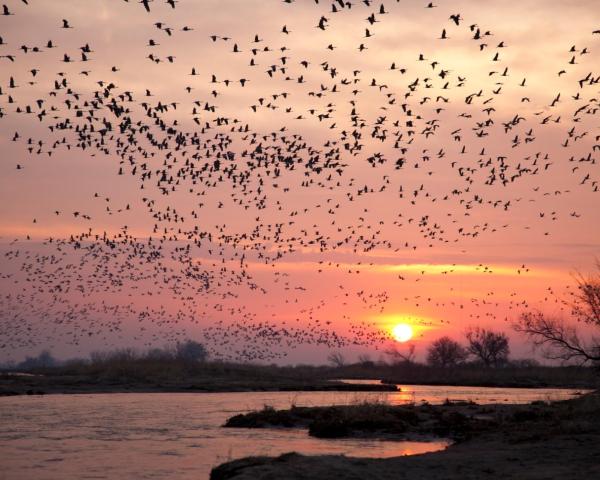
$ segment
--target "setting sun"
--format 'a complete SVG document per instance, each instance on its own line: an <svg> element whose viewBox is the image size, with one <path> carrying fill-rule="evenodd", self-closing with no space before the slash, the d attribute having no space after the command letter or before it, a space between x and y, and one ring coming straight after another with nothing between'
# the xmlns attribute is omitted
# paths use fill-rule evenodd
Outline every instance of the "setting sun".
<svg viewBox="0 0 600 480"><path fill-rule="evenodd" d="M399 342L406 342L413 337L413 329L409 324L401 323L394 326L392 330L392 334L395 340Z"/></svg>

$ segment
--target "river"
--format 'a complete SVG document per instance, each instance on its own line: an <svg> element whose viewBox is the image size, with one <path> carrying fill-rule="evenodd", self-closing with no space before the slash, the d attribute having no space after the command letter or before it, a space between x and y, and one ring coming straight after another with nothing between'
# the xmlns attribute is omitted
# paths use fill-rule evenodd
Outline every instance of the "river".
<svg viewBox="0 0 600 480"><path fill-rule="evenodd" d="M270 429L254 430L220 428L228 417L268 405L279 408L355 403L365 401L383 401L392 404L427 401L431 403L440 403L447 399L473 400L479 403L526 403L536 400L556 400L569 398L576 394L576 390L554 389L524 389L401 385L402 391L395 393L296 392L93 394L0 397L0 479L52 480L85 479L206 479L212 467L228 460L251 455L277 455L291 450L306 454L341 454L366 457L384 457L415 454L442 449L448 445L446 441L417 442L383 441L362 439L322 440L309 437L305 430Z"/></svg>

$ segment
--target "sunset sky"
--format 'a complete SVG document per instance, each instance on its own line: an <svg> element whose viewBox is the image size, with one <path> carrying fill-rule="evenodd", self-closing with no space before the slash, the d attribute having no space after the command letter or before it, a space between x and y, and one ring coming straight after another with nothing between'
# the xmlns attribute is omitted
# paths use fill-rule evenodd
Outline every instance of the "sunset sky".
<svg viewBox="0 0 600 480"><path fill-rule="evenodd" d="M83 356L99 348L159 346L188 337L205 342L216 357L283 362L323 362L332 349L352 359L365 352L378 359L391 343L390 331L398 322L414 325L416 352L422 359L430 341L446 334L461 341L468 326L480 325L509 333L514 358L534 355L510 327L523 311L537 309L559 316L576 272L590 272L600 252L599 176L600 122L600 10L594 0L454 1L413 1L351 2L351 9L335 1L227 0L179 0L174 8L162 0L150 1L148 13L139 1L5 0L10 15L0 16L0 251L0 361L17 360L49 347L58 357ZM139 245L162 245L159 259L140 251ZM94 241L109 254L83 255ZM250 152L270 162L250 159Z"/></svg>

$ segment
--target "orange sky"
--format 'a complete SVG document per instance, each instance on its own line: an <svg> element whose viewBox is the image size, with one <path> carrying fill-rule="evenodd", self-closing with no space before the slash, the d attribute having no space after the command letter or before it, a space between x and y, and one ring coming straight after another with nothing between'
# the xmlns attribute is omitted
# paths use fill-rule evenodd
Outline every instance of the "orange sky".
<svg viewBox="0 0 600 480"><path fill-rule="evenodd" d="M202 336L220 321L251 327L264 322L311 332L321 328L352 339L364 325L387 332L396 319L418 325L416 340L421 356L430 340L446 333L459 339L468 325L480 324L507 331L524 307L559 312L552 291L560 295L576 271L588 271L600 249L597 179L599 86L581 79L598 77L600 15L595 1L436 1L436 8L425 8L428 2L384 2L386 14L379 14L380 2L331 12L331 2L244 0L179 1L175 9L161 1L152 2L150 14L136 1L78 1L6 0L13 15L0 17L1 54L0 63L0 152L0 239L2 251L50 252L52 245L39 245L46 237L64 238L86 232L117 234L123 227L140 241L165 235L184 241L182 232L197 228L223 241L226 235L258 234L235 249L205 242L193 255L205 267L239 269L242 252L247 273L265 290L223 285L193 302L156 290L150 303L175 321L160 325L142 323L135 314L123 315L123 329L74 341L70 328L52 318L35 318L50 298L30 291L26 302L17 296L43 278L16 283L24 257L3 257L1 282L3 322L0 332L12 340L0 351L0 359L16 358L49 345L62 355L80 355L105 346L160 344L186 335L204 338L218 350L219 338ZM144 183L109 139L108 154L96 148L77 149L74 131L50 131L49 126L68 119L74 125L86 124L75 113L101 86L113 82L117 94L130 93L136 99L128 104L133 119L147 121L141 103L178 105L160 116L187 134L200 133L200 125L221 118L235 119L259 136L277 132L278 140L261 139L266 146L296 135L322 157L336 144L344 172L328 171L307 178L301 165L274 180L272 168L254 169L251 188L260 186L267 199L264 209L225 178L205 186L183 178L173 193L162 196L154 178ZM133 305L137 312L150 301L133 282L116 295L91 295L95 302ZM136 165L148 161L151 170L184 164L182 151L153 149L151 159L131 150ZM293 362L323 360L330 348L299 343L277 347ZM200 135L211 139L218 133L232 135L229 147L244 170L242 152L251 146L243 133L231 132L232 123ZM349 358L367 350L376 358L384 345L344 346ZM361 149L350 151L343 145L354 141L353 109L361 129ZM26 318L38 332L34 335L15 327L14 318ZM530 356L529 348L514 336L515 356ZM281 259L265 263L257 252L285 253ZM73 305L84 300L73 290L60 299ZM101 316L79 316L82 325L101 323ZM71 91L53 89L56 82L65 78ZM90 45L89 62L79 62L85 44ZM377 153L386 161L373 167L368 159ZM260 347L261 339L249 336L240 341ZM316 28L322 15L328 19L325 31ZM206 103L217 107L215 114L201 109ZM504 186L497 176L503 170L509 180ZM170 220L151 216L169 211ZM460 13L460 26L448 17ZM274 64L277 72L271 77L265 72ZM154 200L151 213L143 198ZM173 223L174 210L184 219ZM78 61L62 63L65 54ZM36 116L43 109L47 114L40 122ZM377 21L371 25L367 19L373 12ZM201 161L213 161L203 150ZM60 28L65 18L73 28ZM478 27L483 38L472 39ZM45 48L50 38L56 48Z"/></svg>

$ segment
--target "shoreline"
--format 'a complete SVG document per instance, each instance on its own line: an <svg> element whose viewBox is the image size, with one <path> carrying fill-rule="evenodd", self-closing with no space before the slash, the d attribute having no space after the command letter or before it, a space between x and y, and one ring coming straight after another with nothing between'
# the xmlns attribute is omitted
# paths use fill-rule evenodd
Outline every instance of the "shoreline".
<svg viewBox="0 0 600 480"><path fill-rule="evenodd" d="M584 478L600 478L600 406L600 393L596 391L567 401L521 405L502 405L503 412L493 419L498 423L481 431L473 430L469 438L453 444L441 451L409 456L375 459L356 458L341 456L304 456L294 452L275 457L248 457L225 463L214 468L210 480L265 480L275 478L294 480L310 480L371 478L383 480L399 479L424 480L434 478L453 480L507 479L532 480L555 478L578 480Z"/></svg>
<svg viewBox="0 0 600 480"><path fill-rule="evenodd" d="M381 383L353 383L336 380L315 381L305 380L252 380L209 378L197 379L187 382L138 382L90 379L86 378L62 376L0 374L0 397L24 395L83 394L138 393L225 393L258 392L362 392L388 393L401 392L403 385L447 387L471 387L486 388L580 390L585 391L593 390L596 386L576 384L568 385L499 383L481 384L447 382L433 383L418 382L406 383L389 383L382 380Z"/></svg>
<svg viewBox="0 0 600 480"><path fill-rule="evenodd" d="M192 382L171 383L147 382L141 383L106 381L92 382L86 379L71 379L67 381L53 377L39 376L13 376L5 375L0 377L0 397L27 395L78 394L142 393L228 393L261 392L370 392L391 393L401 391L394 385L385 384L363 385L350 384L339 382L277 381L216 381L212 379L205 379Z"/></svg>
<svg viewBox="0 0 600 480"><path fill-rule="evenodd" d="M548 389L591 390L595 389L599 385L579 382L577 383L570 383L553 384L549 382L540 382L536 381L529 383L517 381L495 382L475 381L471 382L465 381L466 382L421 381L411 381L401 382L383 379L381 381L381 385L405 385L447 387L467 387L490 388L537 389Z"/></svg>
<svg viewBox="0 0 600 480"><path fill-rule="evenodd" d="M82 386L54 385L21 385L15 388L13 385L9 386L0 381L0 397L25 396L103 394L142 393L146 394L159 393L237 393L260 392L298 392L383 393L381 394L401 392L401 388L397 388L392 384L382 384L381 388L376 385L370 385L366 386L353 384L316 385L250 385L212 386L192 385L170 386L154 386L150 385L140 386L123 385L115 386L108 386L86 385ZM528 389L583 390L576 395L584 395L592 389L588 387L550 386L526 386L485 385L481 386L440 384L431 386L445 387L472 387L489 388ZM411 384L415 385L430 385L428 384Z"/></svg>
<svg viewBox="0 0 600 480"><path fill-rule="evenodd" d="M588 390L600 387L598 376L593 369L580 367L521 367L509 366L505 368L485 369L472 365L463 365L445 369L419 364L398 364L392 365L354 364L338 367L302 365L288 366L244 364L210 361L188 363L174 359L166 361L143 357L122 359L116 358L93 362L84 362L20 370L8 369L0 370L0 395L93 393L216 392L238 392L285 391L395 392L398 386L467 387L491 388L570 389Z"/></svg>

